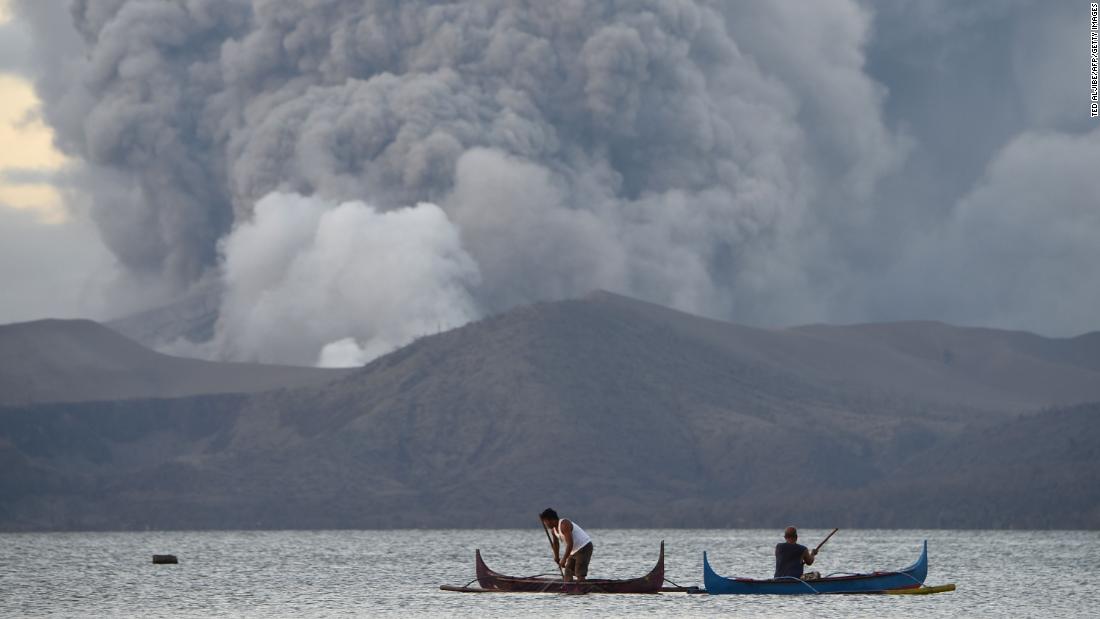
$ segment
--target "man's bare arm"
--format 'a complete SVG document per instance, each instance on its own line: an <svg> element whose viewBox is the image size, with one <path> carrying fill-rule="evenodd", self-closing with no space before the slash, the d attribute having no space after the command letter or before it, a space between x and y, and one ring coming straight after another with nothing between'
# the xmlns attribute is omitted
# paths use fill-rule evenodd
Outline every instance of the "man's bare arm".
<svg viewBox="0 0 1100 619"><path fill-rule="evenodd" d="M573 546L572 525L570 521L562 519L559 526L565 545L563 553L563 560L568 559L572 551Z"/></svg>

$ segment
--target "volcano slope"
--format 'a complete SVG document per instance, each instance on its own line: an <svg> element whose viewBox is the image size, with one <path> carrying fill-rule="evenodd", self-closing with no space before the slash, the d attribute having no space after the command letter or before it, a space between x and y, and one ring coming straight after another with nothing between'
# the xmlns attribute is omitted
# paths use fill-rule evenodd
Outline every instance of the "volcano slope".
<svg viewBox="0 0 1100 619"><path fill-rule="evenodd" d="M1014 332L913 323L764 330L700 318L601 291L584 298L525 307L417 341L329 383L255 394L9 407L0 412L0 526L7 529L447 527L459 521L476 526L526 526L545 505L559 506L594 526L777 526L796 520L805 526L976 527L1100 527L1100 483L1084 486L1068 481L1100 464L1095 420L1100 399L1100 339L1094 334L1059 340Z"/></svg>

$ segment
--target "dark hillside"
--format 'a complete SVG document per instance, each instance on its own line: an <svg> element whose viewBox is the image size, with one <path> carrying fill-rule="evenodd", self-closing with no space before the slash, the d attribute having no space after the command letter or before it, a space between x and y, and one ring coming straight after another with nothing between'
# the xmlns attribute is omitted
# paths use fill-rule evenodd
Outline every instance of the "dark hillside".
<svg viewBox="0 0 1100 619"><path fill-rule="evenodd" d="M66 402L158 397L163 398L218 393L251 393L271 389L322 384L344 375L348 371L238 363L219 363L174 357L155 352L97 323L86 320L42 320L32 322L0 325L0 405L18 405L45 402Z"/></svg>
<svg viewBox="0 0 1100 619"><path fill-rule="evenodd" d="M456 519L482 526L527 526L540 507L557 504L596 526L778 526L794 519L806 526L1097 527L1100 497L1069 482L1077 476L1092 489L1098 464L1095 403L1018 415L1034 403L1100 395L1089 347L1072 340L1019 339L1021 334L924 323L767 331L716 322L603 293L583 299L532 306L422 339L326 385L239 396L22 407L0 412L0 486L1 528L282 528L452 526ZM1063 391L1052 396L1047 385L1010 377L1030 368L1053 368ZM950 364L930 352L946 345L967 364Z"/></svg>

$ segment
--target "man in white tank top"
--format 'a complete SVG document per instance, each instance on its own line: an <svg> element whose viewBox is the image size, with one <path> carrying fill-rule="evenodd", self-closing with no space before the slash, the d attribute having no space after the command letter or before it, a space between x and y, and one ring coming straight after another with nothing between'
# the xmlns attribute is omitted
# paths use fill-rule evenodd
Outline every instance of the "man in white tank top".
<svg viewBox="0 0 1100 619"><path fill-rule="evenodd" d="M559 518L555 510L548 508L539 515L543 525L551 534L550 538L555 560L563 570L563 577L567 582L575 579L579 582L585 581L594 546L590 536L578 525L568 519Z"/></svg>

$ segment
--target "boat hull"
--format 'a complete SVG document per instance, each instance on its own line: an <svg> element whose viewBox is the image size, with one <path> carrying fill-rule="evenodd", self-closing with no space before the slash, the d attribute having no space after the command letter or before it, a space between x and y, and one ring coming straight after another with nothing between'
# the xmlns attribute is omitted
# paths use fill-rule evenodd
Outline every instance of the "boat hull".
<svg viewBox="0 0 1100 619"><path fill-rule="evenodd" d="M862 593L892 591L918 588L922 586L927 576L928 565L927 552L927 541L925 541L919 558L914 564L900 571L834 576L805 581L795 578L767 579L731 578L720 576L711 567L704 552L704 585L708 594L778 594L785 595L841 593Z"/></svg>
<svg viewBox="0 0 1100 619"><path fill-rule="evenodd" d="M624 580L593 579L582 582L564 582L559 578L519 577L506 576L495 572L486 566L478 549L475 553L477 580L482 590L498 592L525 592L582 594L591 593L609 593L626 594L659 593L664 581L664 545L662 541L658 562L648 574L640 578Z"/></svg>

